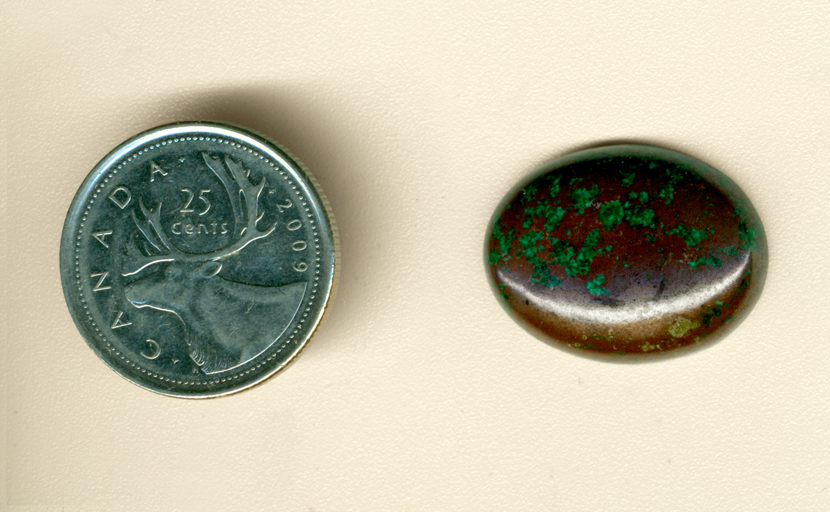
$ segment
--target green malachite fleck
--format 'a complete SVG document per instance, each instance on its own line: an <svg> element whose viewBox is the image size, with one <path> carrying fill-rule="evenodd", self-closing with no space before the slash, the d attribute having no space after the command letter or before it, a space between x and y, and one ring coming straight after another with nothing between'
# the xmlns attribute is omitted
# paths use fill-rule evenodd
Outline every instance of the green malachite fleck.
<svg viewBox="0 0 830 512"><path fill-rule="evenodd" d="M586 208L587 208L592 204L594 199L599 194L599 190L595 184L589 189L581 188L574 191L571 195L573 201L574 211L578 214L582 214Z"/></svg>
<svg viewBox="0 0 830 512"><path fill-rule="evenodd" d="M760 294L766 271L766 240L760 219L746 196L729 178L702 162L676 152L649 146L628 145L603 147L568 155L545 166L531 179L513 190L495 214L487 240L486 260L497 297L521 325L556 346L587 355L620 360L636 360L660 354L678 354L719 341L745 318Z"/></svg>
<svg viewBox="0 0 830 512"><path fill-rule="evenodd" d="M653 221L655 213L652 209L643 207L639 205L632 205L628 202L624 204L625 208L625 212L624 216L631 227L646 227L653 228L654 226Z"/></svg>
<svg viewBox="0 0 830 512"><path fill-rule="evenodd" d="M586 287L591 294L596 295L607 295L611 293L602 286L605 282L605 278L602 274L598 274L592 281L587 281Z"/></svg>
<svg viewBox="0 0 830 512"><path fill-rule="evenodd" d="M660 198L665 199L665 204L670 205L674 197L674 188L671 184L667 184L660 188L658 195Z"/></svg>
<svg viewBox="0 0 830 512"><path fill-rule="evenodd" d="M620 200L614 200L603 204L600 208L598 217L603 226L603 229L610 230L617 226L624 218L624 210Z"/></svg>
<svg viewBox="0 0 830 512"><path fill-rule="evenodd" d="M720 267L722 264L721 260L716 257L712 256L705 256L697 260L689 262L689 266L694 269L701 265L706 265L712 267Z"/></svg>
<svg viewBox="0 0 830 512"><path fill-rule="evenodd" d="M676 227L665 230L665 233L671 235L676 235L682 238L683 240L688 246L693 247L697 245L709 236L709 232L706 230L700 230L687 227L680 223Z"/></svg>

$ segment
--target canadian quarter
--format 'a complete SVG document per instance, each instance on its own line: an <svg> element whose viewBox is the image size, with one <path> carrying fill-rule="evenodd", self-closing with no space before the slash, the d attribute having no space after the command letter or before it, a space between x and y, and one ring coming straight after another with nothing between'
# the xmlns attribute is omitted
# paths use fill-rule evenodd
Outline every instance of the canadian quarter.
<svg viewBox="0 0 830 512"><path fill-rule="evenodd" d="M97 355L122 376L144 388L167 395L194 398L220 396L248 388L275 374L295 359L320 325L335 288L338 256L336 229L319 186L297 161L275 143L241 128L217 123L195 122L162 126L140 134L118 146L92 170L77 193L68 211L61 242L61 275L66 302L80 332Z"/></svg>

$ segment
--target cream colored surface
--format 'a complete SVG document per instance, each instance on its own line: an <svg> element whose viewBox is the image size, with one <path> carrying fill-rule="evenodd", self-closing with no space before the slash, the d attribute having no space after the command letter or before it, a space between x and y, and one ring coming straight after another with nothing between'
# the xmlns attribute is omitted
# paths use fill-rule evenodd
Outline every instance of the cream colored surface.
<svg viewBox="0 0 830 512"><path fill-rule="evenodd" d="M830 5L825 2L441 2L239 2L4 2L0 5L2 322L2 432L0 508L11 511L284 510L830 511L830 218L828 196L830 189ZM67 312L59 283L58 248L64 215L78 186L95 163L122 140L157 124L198 119L236 122L284 143L316 175L331 201L342 234L342 284L327 322L296 365L262 385L233 397L188 402L143 391L112 372L88 349ZM560 352L527 335L503 313L484 280L484 227L501 197L518 179L552 157L597 143L623 140L653 143L684 151L725 171L753 200L766 226L772 259L765 291L754 312L729 339L694 355L647 365L607 365Z"/></svg>

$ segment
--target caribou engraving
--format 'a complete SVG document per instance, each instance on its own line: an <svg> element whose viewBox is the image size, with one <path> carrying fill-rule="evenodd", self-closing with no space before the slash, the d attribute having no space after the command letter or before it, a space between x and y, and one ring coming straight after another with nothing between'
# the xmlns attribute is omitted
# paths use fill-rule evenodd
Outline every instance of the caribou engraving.
<svg viewBox="0 0 830 512"><path fill-rule="evenodd" d="M221 276L224 260L237 255L255 241L268 237L276 228L276 221L265 229L257 227L265 214L259 210L260 197L267 184L264 175L257 184L251 180L250 171L228 157L221 160L202 152L203 160L211 171L219 178L228 194L234 218L232 242L228 246L209 253L185 253L176 248L166 236L161 223L161 203L154 210L146 208L140 198L138 208L132 211L133 221L145 240L142 254L131 270L124 272L123 276L136 276L157 265L165 265L157 271L136 279L124 288L126 297L134 307L155 309L175 315L184 326L185 340L191 359L207 374L225 371L248 361L263 351L282 335L299 309L306 287L305 281L278 286L261 286L228 280Z"/></svg>

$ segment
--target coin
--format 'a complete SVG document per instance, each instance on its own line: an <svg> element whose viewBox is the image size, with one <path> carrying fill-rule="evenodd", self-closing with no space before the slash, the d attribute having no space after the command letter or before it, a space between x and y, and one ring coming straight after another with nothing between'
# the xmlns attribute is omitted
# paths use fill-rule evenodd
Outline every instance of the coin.
<svg viewBox="0 0 830 512"><path fill-rule="evenodd" d="M241 128L218 123L196 122L167 125L141 133L112 150L87 176L69 208L61 240L61 273L65 298L76 325L92 350L115 371L139 386L166 395L197 398L224 395L251 387L286 367L302 351L322 321L335 286L338 254L336 230L324 196L314 180L295 159L273 142Z"/></svg>
<svg viewBox="0 0 830 512"><path fill-rule="evenodd" d="M614 145L577 152L549 163L510 192L496 211L487 237L486 252L489 279L502 305L520 325L552 345L584 356L621 361L632 361L679 355L708 345L727 336L747 316L760 295L767 269L767 244L762 222L749 199L733 181L716 169L692 157L658 147L639 145Z"/></svg>

